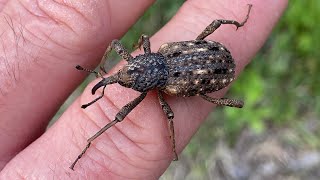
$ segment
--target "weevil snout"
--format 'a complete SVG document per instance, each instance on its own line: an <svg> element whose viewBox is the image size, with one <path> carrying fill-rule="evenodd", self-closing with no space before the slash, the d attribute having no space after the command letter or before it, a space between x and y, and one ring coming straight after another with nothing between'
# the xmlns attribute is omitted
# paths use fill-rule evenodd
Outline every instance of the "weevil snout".
<svg viewBox="0 0 320 180"><path fill-rule="evenodd" d="M104 87L110 84L118 83L123 86L125 87L132 88L133 85L134 87L135 78L132 74L128 72L128 68L129 67L125 66L115 74L106 78L104 78L99 82L92 88L92 94L96 94L95 93L100 87Z"/></svg>
<svg viewBox="0 0 320 180"><path fill-rule="evenodd" d="M110 84L113 84L118 82L118 77L116 73L115 75L105 78L104 78L93 87L91 93L92 91L93 96L97 90L101 87L104 87Z"/></svg>

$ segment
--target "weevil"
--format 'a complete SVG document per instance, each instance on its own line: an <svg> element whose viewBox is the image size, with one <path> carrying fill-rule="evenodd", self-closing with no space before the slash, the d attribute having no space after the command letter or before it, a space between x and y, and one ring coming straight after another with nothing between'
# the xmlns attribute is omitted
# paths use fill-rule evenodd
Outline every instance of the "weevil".
<svg viewBox="0 0 320 180"><path fill-rule="evenodd" d="M234 20L227 20L221 19L215 20L205 28L195 40L165 43L159 48L158 52L151 52L149 38L146 34L140 37L137 45L140 49L142 46L145 53L134 57L123 47L119 40L113 40L107 49L103 57L104 62L107 58L112 49L128 63L115 74L108 77L104 77L105 70L101 65L100 72L84 68L79 65L75 66L78 70L85 71L96 74L96 76L103 79L92 88L92 94L95 94L98 89L103 87L101 95L92 101L80 107L84 108L88 107L103 97L105 89L107 85L117 83L127 88L130 88L142 93L138 97L124 106L120 110L116 115L114 120L109 123L87 140L87 145L74 161L70 167L73 171L75 165L78 161L85 153L90 146L93 140L99 136L112 126L121 121L144 99L149 91L156 89L160 105L167 117L173 154L174 156L173 160L178 160L175 143L174 123L173 122L174 114L168 103L164 100L163 93L173 96L187 97L194 96L198 96L209 102L219 105L242 108L244 104L242 101L238 100L223 98L214 98L207 95L209 93L220 90L228 86L235 79L235 69L236 65L229 50L220 43L204 39L211 34L223 24L228 24L235 25L237 29L245 24L248 20L252 5L249 3L247 14L244 20L240 23Z"/></svg>

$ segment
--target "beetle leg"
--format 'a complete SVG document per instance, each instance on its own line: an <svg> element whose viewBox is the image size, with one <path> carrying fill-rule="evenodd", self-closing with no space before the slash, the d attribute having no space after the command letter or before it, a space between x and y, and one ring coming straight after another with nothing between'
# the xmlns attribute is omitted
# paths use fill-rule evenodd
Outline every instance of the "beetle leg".
<svg viewBox="0 0 320 180"><path fill-rule="evenodd" d="M174 159L172 160L176 161L178 160L178 156L176 152L175 135L174 130L174 126L173 122L174 114L167 102L165 101L163 96L161 92L159 90L158 92L158 98L161 106L163 110L166 115L169 122L168 123L170 133L170 137L172 145L172 150L174 154Z"/></svg>
<svg viewBox="0 0 320 180"><path fill-rule="evenodd" d="M210 97L206 95L203 94L199 96L206 100L217 105L220 105L233 107L242 108L244 104L244 102L239 100L223 98L219 99Z"/></svg>
<svg viewBox="0 0 320 180"><path fill-rule="evenodd" d="M113 49L114 50L115 50L117 54L123 58L124 59L128 61L132 59L133 59L133 58L129 52L127 50L121 43L120 41L116 39L115 41L114 39L111 43L107 48L105 52L103 57L105 58L103 59L107 59L107 57Z"/></svg>
<svg viewBox="0 0 320 180"><path fill-rule="evenodd" d="M138 41L138 43L134 45L134 48L138 48L141 49L141 45L143 47L145 54L150 54L151 52L150 45L150 41L148 36L143 34L142 34Z"/></svg>
<svg viewBox="0 0 320 180"><path fill-rule="evenodd" d="M198 40L202 40L212 33L222 25L220 24L232 24L236 26L238 30L238 28L243 26L247 21L249 17L250 12L252 7L252 4L248 4L248 11L246 17L244 21L240 23L234 20L225 20L221 19L215 20L203 30L201 34L195 39Z"/></svg>
<svg viewBox="0 0 320 180"><path fill-rule="evenodd" d="M123 107L121 109L116 115L114 120L109 123L101 129L94 135L87 140L87 144L86 146L78 156L75 160L69 168L73 170L75 165L78 161L85 153L90 146L93 140L100 136L103 133L108 129L117 123L122 121L140 102L146 97L147 93L148 92L145 92L143 93L132 101L127 104Z"/></svg>
<svg viewBox="0 0 320 180"><path fill-rule="evenodd" d="M127 61L129 61L133 58L126 48L123 46L119 40L115 39L116 40L113 40L107 48L102 58L100 65L100 69L104 72L106 73L106 71L104 67L104 65L108 57L108 56L112 50L116 50L114 51L122 58Z"/></svg>

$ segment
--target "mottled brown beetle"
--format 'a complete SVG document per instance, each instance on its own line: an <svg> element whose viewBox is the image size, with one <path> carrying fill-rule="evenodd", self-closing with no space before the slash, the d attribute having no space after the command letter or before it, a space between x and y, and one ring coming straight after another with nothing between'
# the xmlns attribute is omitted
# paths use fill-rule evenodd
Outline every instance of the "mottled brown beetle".
<svg viewBox="0 0 320 180"><path fill-rule="evenodd" d="M240 108L244 106L242 101L224 98L218 99L207 96L206 94L222 89L229 85L235 78L235 63L229 51L220 43L203 39L212 33L223 24L233 24L238 28L244 25L248 19L252 5L250 3L245 20L241 23L233 20L215 20L209 25L205 29L195 40L169 43L163 44L159 49L157 53L152 53L150 49L150 42L148 36L142 35L138 42L138 47L143 47L145 53L134 57L126 50L118 40L113 40L106 50L103 61L107 59L107 57L111 50L116 50L114 51L129 63L115 74L106 78L99 72L87 69L77 65L76 69L94 73L103 79L95 85L92 90L92 95L101 87L103 87L102 94L91 102L80 107L85 108L91 105L103 97L106 86L110 84L118 83L123 86L141 92L141 95L123 107L116 115L114 120L105 126L93 136L87 140L88 144L79 155L70 167L72 169L89 147L91 142L112 126L121 121L146 97L148 91L156 89L158 93L159 102L169 122L170 137L172 144L172 148L174 155L174 160L178 159L175 146L174 126L173 123L174 114L170 107L164 99L162 94L163 92L169 95L187 97L197 95L204 99L217 105L221 105ZM101 72L106 72L101 65Z"/></svg>

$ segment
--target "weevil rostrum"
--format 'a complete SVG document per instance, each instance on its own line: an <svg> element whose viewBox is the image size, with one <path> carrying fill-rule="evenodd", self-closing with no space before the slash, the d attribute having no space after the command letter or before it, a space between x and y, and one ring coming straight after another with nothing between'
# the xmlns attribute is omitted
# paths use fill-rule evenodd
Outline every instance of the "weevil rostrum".
<svg viewBox="0 0 320 180"><path fill-rule="evenodd" d="M237 29L245 24L248 20L252 5L249 3L247 14L243 22L240 23L234 20L225 20L221 19L215 20L202 31L195 40L165 43L159 48L158 52L151 52L149 37L143 34L138 41L138 47L144 49L144 54L133 57L122 45L119 40L113 40L106 50L103 60L106 60L109 53L113 50L125 60L127 64L115 74L108 77L103 77L103 73L107 72L101 67L101 72L98 72L84 68L78 65L76 69L96 74L95 75L103 79L92 88L92 95L100 88L103 87L101 95L89 103L81 106L83 108L88 107L103 97L106 86L110 84L118 83L127 88L131 88L141 93L138 97L124 106L116 115L114 120L109 123L87 140L87 145L74 161L70 167L73 171L75 165L88 149L94 139L95 139L103 133L109 128L121 121L144 99L150 90L157 90L160 105L167 117L174 160L179 159L176 152L175 141L174 126L173 122L174 114L170 107L163 97L163 93L173 96L187 97L194 96L198 96L209 102L219 105L242 108L244 104L242 101L238 100L223 98L218 99L210 97L206 94L225 88L235 79L235 63L228 49L220 43L204 39L211 34L223 24L228 24L235 25Z"/></svg>

